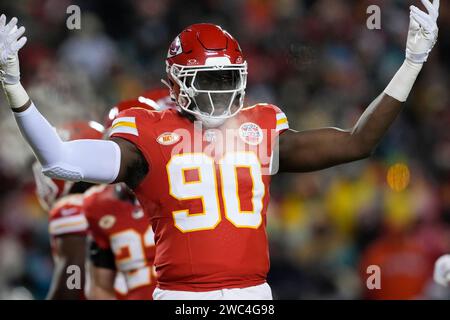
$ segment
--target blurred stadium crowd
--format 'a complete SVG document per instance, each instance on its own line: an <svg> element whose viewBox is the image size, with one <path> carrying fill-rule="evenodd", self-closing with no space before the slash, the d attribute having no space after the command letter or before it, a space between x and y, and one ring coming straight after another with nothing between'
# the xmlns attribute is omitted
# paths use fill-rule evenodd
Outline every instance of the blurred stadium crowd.
<svg viewBox="0 0 450 320"><path fill-rule="evenodd" d="M101 1L39 0L16 1L5 0L0 2L0 12L17 16L27 29L28 44L22 52L21 65L23 83L41 111L54 124L73 119L92 119L102 122L106 111L118 101L135 97L146 89L162 86L158 80L164 75L164 60L169 43L186 26L200 21L220 24L238 39L249 64L248 101L274 102L286 112L291 128L304 129L325 126L350 127L371 100L383 90L403 60L410 1L276 0L205 0L197 1L159 0ZM268 216L268 229L271 246L271 271L269 278L276 299L321 299L450 298L450 292L432 283L432 267L439 254L450 252L450 39L450 5L444 0L438 22L441 36L401 115L372 158L320 172L305 174L283 174L275 177L272 187L272 202ZM32 153L22 140L4 100L0 101L0 298L43 299L48 289L52 270L46 214L40 207L35 196L31 169ZM406 164L410 177L409 184L401 191L390 189L386 178L389 167L396 163ZM381 30L370 30L366 27L367 7L375 3L381 7ZM81 13L81 30L68 30L66 8L72 4L80 5ZM366 267L377 264L381 269L381 290L368 290Z"/></svg>

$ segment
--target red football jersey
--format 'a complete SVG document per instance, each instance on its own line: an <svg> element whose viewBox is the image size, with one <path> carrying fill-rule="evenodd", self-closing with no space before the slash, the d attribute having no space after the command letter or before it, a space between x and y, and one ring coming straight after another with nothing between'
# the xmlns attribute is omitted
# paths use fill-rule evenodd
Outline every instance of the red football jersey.
<svg viewBox="0 0 450 320"><path fill-rule="evenodd" d="M86 235L88 227L88 224L82 212L83 198L83 194L71 194L63 197L56 201L49 213L49 233L52 238L57 236L71 234L75 234Z"/></svg>
<svg viewBox="0 0 450 320"><path fill-rule="evenodd" d="M120 188L120 185L102 185L93 187L86 192L83 206L83 210L89 224L90 234L101 249L111 250L114 255L117 271L123 274L126 285L126 289L116 285L116 294L119 299L142 300L152 299L152 295L156 286L155 273L153 264L155 252L154 234L148 217L137 202L129 198L121 198L116 188Z"/></svg>
<svg viewBox="0 0 450 320"><path fill-rule="evenodd" d="M192 122L174 109L161 112L154 112L141 109L127 110L121 113L113 124L110 136L123 138L135 144L147 160L150 170L138 187L134 190L141 204L150 217L155 234L156 248L155 264L159 288L170 290L205 291L227 288L241 288L265 283L269 265L268 243L266 233L266 212L269 200L269 188L274 140L279 133L288 128L287 118L276 106L265 104L259 104L244 109L220 127L212 129L202 128L198 122Z"/></svg>
<svg viewBox="0 0 450 320"><path fill-rule="evenodd" d="M87 234L88 224L86 219L82 211L83 198L83 194L73 194L62 197L56 201L49 212L49 225L50 243L53 253L55 249L55 241L57 237L68 235L77 235L84 236ZM85 300L84 292L80 292L80 300Z"/></svg>

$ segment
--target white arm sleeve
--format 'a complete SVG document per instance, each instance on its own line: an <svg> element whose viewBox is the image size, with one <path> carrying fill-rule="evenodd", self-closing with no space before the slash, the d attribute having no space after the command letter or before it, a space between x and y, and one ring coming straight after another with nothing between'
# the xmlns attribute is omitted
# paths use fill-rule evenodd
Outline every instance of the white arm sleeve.
<svg viewBox="0 0 450 320"><path fill-rule="evenodd" d="M28 109L22 112L14 112L17 123L22 134L33 150L43 168L43 173L48 176L54 178L73 181L84 181L96 183L110 183L114 181L118 175L120 168L120 162L121 156L120 147L114 141L94 140L76 140L67 142L63 142L58 135L56 131L40 113L32 103Z"/></svg>
<svg viewBox="0 0 450 320"><path fill-rule="evenodd" d="M412 88L421 69L423 65L421 64L415 64L407 60L406 59L384 91L388 95L392 97L401 102L405 102Z"/></svg>

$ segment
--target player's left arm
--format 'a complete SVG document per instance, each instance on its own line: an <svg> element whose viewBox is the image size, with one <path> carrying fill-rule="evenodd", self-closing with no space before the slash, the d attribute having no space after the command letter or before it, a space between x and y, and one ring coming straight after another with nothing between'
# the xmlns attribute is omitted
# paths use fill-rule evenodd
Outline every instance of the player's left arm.
<svg viewBox="0 0 450 320"><path fill-rule="evenodd" d="M80 300L82 296L85 280L85 264L86 236L83 234L67 234L54 237L53 242L53 255L55 264L50 289L47 295L47 300ZM80 271L80 289L74 288L69 288L68 284L70 281L69 277L73 276L73 273L67 272L70 266L77 266Z"/></svg>
<svg viewBox="0 0 450 320"><path fill-rule="evenodd" d="M414 6L410 6L410 22L407 40L406 59L387 87L365 110L355 125L351 129L323 128L313 130L299 131L289 130L280 136L279 145L279 165L280 171L301 172L317 170L369 157L379 142L401 110L403 101L405 102L421 69L437 39L438 29L436 22L438 17L439 1L421 0L428 13L422 11Z"/></svg>

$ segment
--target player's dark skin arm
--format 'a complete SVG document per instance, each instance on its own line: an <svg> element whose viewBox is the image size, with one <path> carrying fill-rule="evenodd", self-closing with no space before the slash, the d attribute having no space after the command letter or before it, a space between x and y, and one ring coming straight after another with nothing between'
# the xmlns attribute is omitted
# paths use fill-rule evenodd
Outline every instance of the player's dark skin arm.
<svg viewBox="0 0 450 320"><path fill-rule="evenodd" d="M402 109L401 102L383 93L368 106L353 128L347 130L335 128L323 128L311 130L299 131L289 130L281 135L279 141L279 172L307 172L326 168L340 164L362 159L370 156L381 139ZM138 185L149 170L147 162L135 145L121 138L112 138L121 148L122 159L119 174L115 182L124 182L132 189Z"/></svg>
<svg viewBox="0 0 450 320"><path fill-rule="evenodd" d="M113 252L109 249L103 249L97 244L93 238L89 238L89 257L88 261L89 279L90 279L89 284L86 289L86 297L90 300L111 300L116 299L115 286L114 288L117 271Z"/></svg>
<svg viewBox="0 0 450 320"><path fill-rule="evenodd" d="M116 271L111 269L99 267L94 265L91 262L89 268L89 273L91 282L88 289L86 293L89 300L116 300L114 285L116 275Z"/></svg>
<svg viewBox="0 0 450 320"><path fill-rule="evenodd" d="M307 172L322 169L349 162L365 158L371 155L379 142L401 110L402 106L401 102L383 93L369 105L352 129L345 130L336 128L322 128L313 130L299 131L289 130L281 135L279 139L279 172Z"/></svg>
<svg viewBox="0 0 450 320"><path fill-rule="evenodd" d="M118 175L114 183L122 182L126 183L129 188L133 189L138 186L148 172L149 168L147 161L137 147L132 143L126 140L121 138L114 137L110 139L117 143L121 150L121 159L120 170Z"/></svg>
<svg viewBox="0 0 450 320"><path fill-rule="evenodd" d="M47 295L47 300L79 300L83 293L85 281L85 273L86 239L84 235L63 235L55 238L54 245L54 261L55 265L50 289ZM80 268L81 283L81 289L70 289L67 285L67 280L74 273L67 273L68 267L74 264Z"/></svg>

